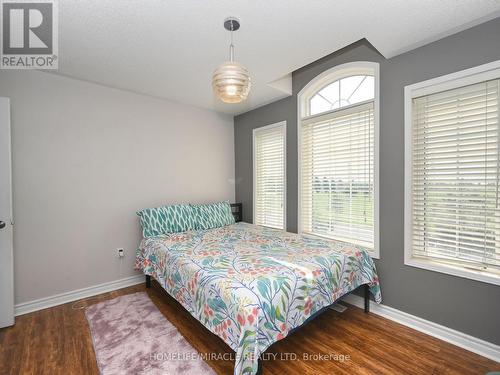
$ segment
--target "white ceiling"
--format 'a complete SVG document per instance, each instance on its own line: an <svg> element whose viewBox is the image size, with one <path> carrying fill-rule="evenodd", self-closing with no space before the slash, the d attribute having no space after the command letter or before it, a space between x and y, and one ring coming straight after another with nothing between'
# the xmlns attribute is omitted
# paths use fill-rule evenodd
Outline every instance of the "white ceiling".
<svg viewBox="0 0 500 375"><path fill-rule="evenodd" d="M244 0L61 0L59 4L59 74L77 78L232 114L240 113L286 96L285 92L279 89L287 86L286 79L271 86L272 81L281 79L293 71L362 38L366 38L387 58L500 15L500 0ZM219 103L211 92L211 75L216 66L228 58L229 33L223 29L222 22L228 16L237 16L241 21L242 27L235 35L236 58L250 70L253 82L252 92L246 102L236 105Z"/></svg>

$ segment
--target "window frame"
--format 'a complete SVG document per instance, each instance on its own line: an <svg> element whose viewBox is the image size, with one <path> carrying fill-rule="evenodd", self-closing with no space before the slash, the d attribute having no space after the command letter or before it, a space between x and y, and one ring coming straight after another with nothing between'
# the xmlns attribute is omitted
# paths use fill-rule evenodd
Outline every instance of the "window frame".
<svg viewBox="0 0 500 375"><path fill-rule="evenodd" d="M301 185L302 167L302 121L304 120L334 112L339 112L371 102L372 100L365 101L324 112L309 116L309 104L312 97L323 88L337 80L355 75L366 74L373 75L374 79L374 97L373 101L374 119L374 226L374 249L369 251L370 256L375 259L380 259L380 225L379 214L380 210L379 197L379 177L380 173L379 162L380 126L380 68L379 63L367 61L357 61L338 65L327 70L318 75L303 87L297 95L297 118L298 162L298 215L297 219L298 229L298 233L303 233L301 216L302 198ZM321 235L313 234L319 237L323 237Z"/></svg>
<svg viewBox="0 0 500 375"><path fill-rule="evenodd" d="M284 139L283 147L284 157L283 163L284 173L283 181L284 185L283 210L283 226L282 230L286 231L287 225L287 159L287 121L281 121L280 122L274 123L256 128L252 129L252 154L253 182L252 186L253 186L252 222L257 225L256 222L256 195L257 189L256 156L256 134L260 131L264 131L269 130L275 128L283 127ZM281 229L273 228L279 230Z"/></svg>
<svg viewBox="0 0 500 375"><path fill-rule="evenodd" d="M492 284L500 285L500 272L482 270L479 266L475 269L473 265L460 265L460 262L446 261L413 256L412 245L413 202L412 197L412 185L413 151L412 147L413 115L412 102L414 98L454 89L494 79L500 79L500 60L438 77L406 86L404 90L404 109L405 153L404 216L404 264L410 266L442 273Z"/></svg>

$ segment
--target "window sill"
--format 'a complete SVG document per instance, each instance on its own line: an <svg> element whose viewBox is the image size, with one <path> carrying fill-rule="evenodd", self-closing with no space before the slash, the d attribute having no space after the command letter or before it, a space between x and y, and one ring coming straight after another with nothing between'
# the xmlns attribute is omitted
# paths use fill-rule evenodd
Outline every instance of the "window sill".
<svg viewBox="0 0 500 375"><path fill-rule="evenodd" d="M371 247L368 247L366 244L353 242L343 239L330 237L323 235L314 233L306 232L298 232L301 234L320 238L332 241L335 241L342 242L350 244L354 246L359 246L365 249L372 259L380 259L380 255L379 251L376 250Z"/></svg>
<svg viewBox="0 0 500 375"><path fill-rule="evenodd" d="M405 259L405 265L442 273L487 283L496 285L500 285L500 273L493 271L485 271L466 268L462 266L431 260L420 258L412 258L408 259Z"/></svg>

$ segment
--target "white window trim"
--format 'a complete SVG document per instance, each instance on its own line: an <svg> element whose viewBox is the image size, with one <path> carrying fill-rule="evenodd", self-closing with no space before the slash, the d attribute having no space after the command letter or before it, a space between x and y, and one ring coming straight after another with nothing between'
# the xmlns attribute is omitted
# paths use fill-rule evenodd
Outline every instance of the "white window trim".
<svg viewBox="0 0 500 375"><path fill-rule="evenodd" d="M256 132L281 127L281 125L284 129L284 192L283 213L284 217L283 221L284 231L288 230L287 229L287 166L287 124L285 120L280 122L271 124L253 129L252 134L252 142L253 184L253 204L252 221L255 225L256 201L256 159L255 140Z"/></svg>
<svg viewBox="0 0 500 375"><path fill-rule="evenodd" d="M317 76L301 89L297 96L297 128L298 152L298 232L302 234L301 211L301 166L302 162L301 145L302 120L308 116L302 116L303 113L307 113L307 105L306 101L312 94L332 81L332 76L334 80L343 78L366 68L375 77L374 118L374 127L375 131L374 136L374 226L374 249L369 252L372 258L376 259L380 259L379 207L379 161L380 117L380 71L379 64L375 62L363 61L357 61L343 64L336 66L325 71ZM358 102L356 105L363 104Z"/></svg>
<svg viewBox="0 0 500 375"><path fill-rule="evenodd" d="M412 217L413 203L411 198L412 186L412 99L416 97L427 95L434 93L453 89L492 79L498 79L500 76L500 60L432 79L406 86L404 90L405 112L405 197L404 232L404 264L410 266L475 280L496 285L500 285L500 275L494 272L460 266L458 261L456 265L435 260L413 257L412 252Z"/></svg>

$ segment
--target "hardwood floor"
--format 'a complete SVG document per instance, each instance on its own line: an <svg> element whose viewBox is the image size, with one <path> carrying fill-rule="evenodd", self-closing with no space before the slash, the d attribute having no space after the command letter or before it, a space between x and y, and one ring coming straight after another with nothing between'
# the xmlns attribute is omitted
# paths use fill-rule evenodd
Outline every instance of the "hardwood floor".
<svg viewBox="0 0 500 375"><path fill-rule="evenodd" d="M299 374L484 374L489 371L500 370L500 364L454 346L373 314L366 314L361 309L351 306L342 314L330 310L269 349L263 362L264 375ZM98 374L90 333L83 310L72 310L72 303L16 317L16 326L0 330L0 374ZM144 284L101 295L77 304L85 306L121 295L146 290L152 300L166 317L172 322L195 349L202 353L233 353L225 343L206 329L155 283L152 289L145 289ZM233 361L214 360L208 362L218 374L233 374ZM319 360L307 360L306 356L319 355L328 356L336 354L346 356L331 359L323 357ZM296 358L286 358L284 353L292 353Z"/></svg>

